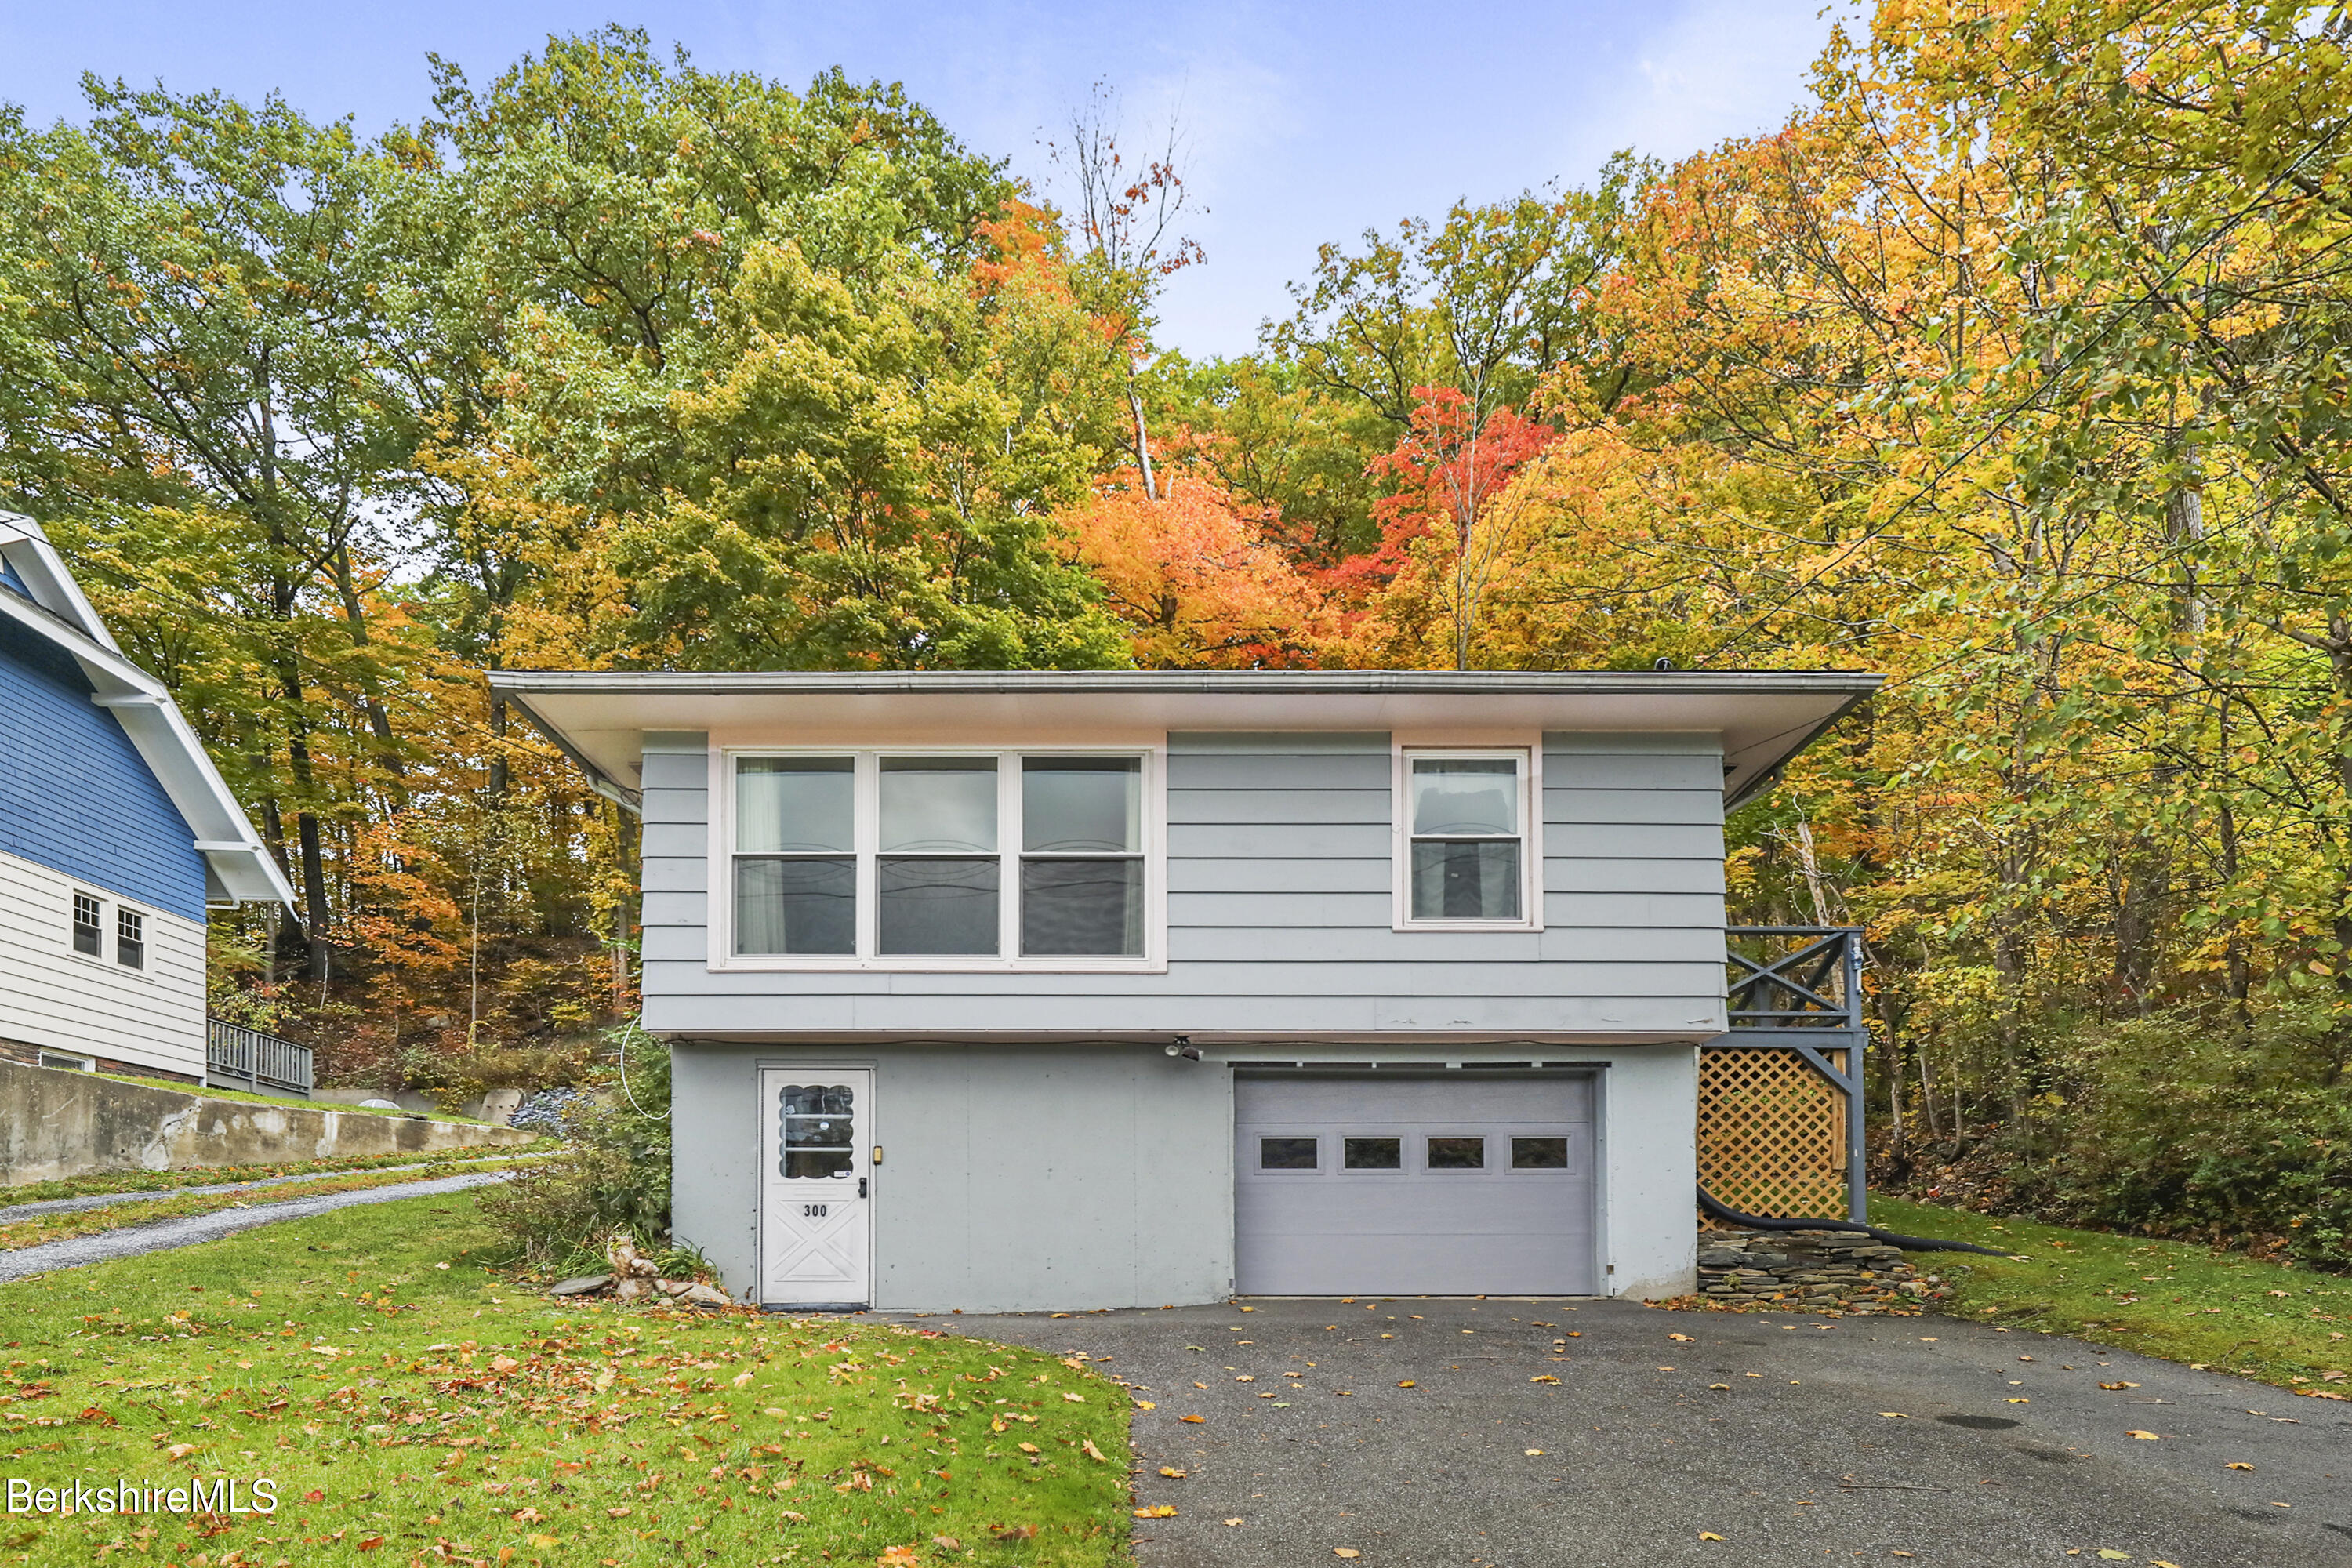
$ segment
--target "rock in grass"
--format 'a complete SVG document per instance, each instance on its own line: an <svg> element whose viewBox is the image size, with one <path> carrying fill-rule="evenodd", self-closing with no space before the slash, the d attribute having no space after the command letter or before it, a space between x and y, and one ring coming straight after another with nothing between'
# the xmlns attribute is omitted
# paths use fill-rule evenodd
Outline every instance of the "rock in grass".
<svg viewBox="0 0 2352 1568"><path fill-rule="evenodd" d="M688 1293L692 1287L693 1281L664 1279L655 1280L655 1288L667 1296L677 1297Z"/></svg>
<svg viewBox="0 0 2352 1568"><path fill-rule="evenodd" d="M733 1303L729 1296L707 1284L697 1282L685 1292L684 1300L701 1306L724 1308Z"/></svg>
<svg viewBox="0 0 2352 1568"><path fill-rule="evenodd" d="M598 1293L613 1284L613 1275L603 1275L571 1278L560 1282L550 1289L547 1294L559 1298L582 1296Z"/></svg>

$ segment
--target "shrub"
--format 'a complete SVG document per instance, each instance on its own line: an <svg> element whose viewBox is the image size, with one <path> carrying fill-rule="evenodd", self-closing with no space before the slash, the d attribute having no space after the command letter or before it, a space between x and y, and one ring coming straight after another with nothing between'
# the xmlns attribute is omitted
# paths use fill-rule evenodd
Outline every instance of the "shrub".
<svg viewBox="0 0 2352 1568"><path fill-rule="evenodd" d="M618 1066L599 1076L610 1094L569 1118L570 1148L564 1155L509 1182L482 1189L478 1201L489 1222L508 1241L514 1261L539 1270L599 1272L609 1238L623 1234L649 1257L673 1256L668 1238L672 1142L669 1053L665 1046L632 1025L607 1037L622 1049L626 1079Z"/></svg>

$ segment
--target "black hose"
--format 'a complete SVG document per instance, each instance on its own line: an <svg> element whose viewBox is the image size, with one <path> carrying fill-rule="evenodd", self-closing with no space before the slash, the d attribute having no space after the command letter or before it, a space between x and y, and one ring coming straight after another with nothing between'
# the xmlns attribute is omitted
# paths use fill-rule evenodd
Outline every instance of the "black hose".
<svg viewBox="0 0 2352 1568"><path fill-rule="evenodd" d="M2007 1258L2010 1254L1974 1244L1903 1235L1857 1222L1819 1218L1791 1218L1759 1216L1738 1212L1715 1199L1703 1186L1696 1189L1698 1203L1711 1216L1745 1226L1767 1230L1829 1230L1863 1233L1877 1240L1910 1251L1957 1251Z"/></svg>

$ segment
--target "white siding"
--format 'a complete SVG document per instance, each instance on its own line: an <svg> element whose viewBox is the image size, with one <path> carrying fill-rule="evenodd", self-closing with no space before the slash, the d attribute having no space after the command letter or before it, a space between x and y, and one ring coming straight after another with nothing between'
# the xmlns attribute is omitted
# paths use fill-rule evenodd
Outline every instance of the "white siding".
<svg viewBox="0 0 2352 1568"><path fill-rule="evenodd" d="M205 1052L205 928L202 924L130 901L15 856L0 853L0 1039L202 1077ZM103 906L104 955L95 958L74 952L71 937L72 894L78 889L98 895ZM134 909L145 916L146 967L128 970L114 962L114 916L118 906Z"/></svg>

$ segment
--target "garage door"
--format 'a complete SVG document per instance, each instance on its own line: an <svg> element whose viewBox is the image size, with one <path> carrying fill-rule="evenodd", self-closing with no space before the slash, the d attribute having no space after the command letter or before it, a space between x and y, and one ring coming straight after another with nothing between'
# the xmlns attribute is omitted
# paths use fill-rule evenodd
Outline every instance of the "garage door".
<svg viewBox="0 0 2352 1568"><path fill-rule="evenodd" d="M1239 1292L1273 1295L1594 1294L1599 1290L1594 1239L1592 1083L1589 1076L1469 1078L1455 1076L1241 1078L1236 1080L1236 1269Z"/></svg>

